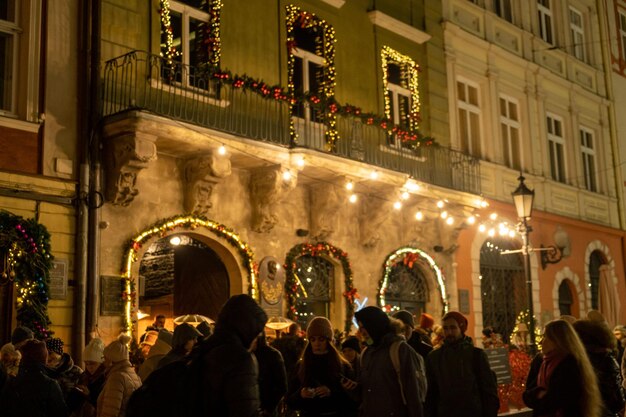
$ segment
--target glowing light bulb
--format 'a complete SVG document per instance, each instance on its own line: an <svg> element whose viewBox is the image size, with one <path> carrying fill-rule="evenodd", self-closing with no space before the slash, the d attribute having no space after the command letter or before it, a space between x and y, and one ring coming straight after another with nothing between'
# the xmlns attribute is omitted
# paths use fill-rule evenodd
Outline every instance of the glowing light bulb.
<svg viewBox="0 0 626 417"><path fill-rule="evenodd" d="M373 181L374 180L378 179L379 175L378 171L375 170L370 173L370 177Z"/></svg>
<svg viewBox="0 0 626 417"><path fill-rule="evenodd" d="M486 230L486 226L484 224L480 224L478 228L479 232L484 233Z"/></svg>
<svg viewBox="0 0 626 417"><path fill-rule="evenodd" d="M495 229L491 228L490 230L489 228L488 235L491 237L495 236Z"/></svg>
<svg viewBox="0 0 626 417"><path fill-rule="evenodd" d="M439 200L436 204L437 207L441 209L442 208L444 207L445 203L441 200Z"/></svg>
<svg viewBox="0 0 626 417"><path fill-rule="evenodd" d="M304 157L300 156L296 161L296 165L301 168L305 166L305 161Z"/></svg>
<svg viewBox="0 0 626 417"><path fill-rule="evenodd" d="M475 224L476 220L476 217L472 215L468 217L467 220L466 220L469 225L471 225Z"/></svg>
<svg viewBox="0 0 626 417"><path fill-rule="evenodd" d="M454 223L454 218L452 217L448 217L446 220L446 224L451 225Z"/></svg>
<svg viewBox="0 0 626 417"><path fill-rule="evenodd" d="M399 210L401 209L402 205L403 204L399 201L394 202L394 206L393 204L394 209Z"/></svg>
<svg viewBox="0 0 626 417"><path fill-rule="evenodd" d="M283 172L282 176L284 181L289 181L291 179L292 175L291 171L289 170L287 170Z"/></svg>
<svg viewBox="0 0 626 417"><path fill-rule="evenodd" d="M174 246L176 246L180 245L181 241L181 238L178 236L173 236L170 240L170 244Z"/></svg>
<svg viewBox="0 0 626 417"><path fill-rule="evenodd" d="M421 211L417 211L419 212L416 212L415 216L416 220L420 221L424 219L424 216L422 212Z"/></svg>
<svg viewBox="0 0 626 417"><path fill-rule="evenodd" d="M516 236L516 232L513 230L509 230L509 236L510 238L514 238Z"/></svg>
<svg viewBox="0 0 626 417"><path fill-rule="evenodd" d="M356 203L358 199L357 195L355 194L351 194L349 197L349 202L352 203Z"/></svg>
<svg viewBox="0 0 626 417"><path fill-rule="evenodd" d="M403 193L402 191L401 198L404 200L408 200L410 196L410 194L406 191L404 191Z"/></svg>
<svg viewBox="0 0 626 417"><path fill-rule="evenodd" d="M444 212L441 212L440 216L443 220L444 219L448 218L448 213L447 211L442 211Z"/></svg>
<svg viewBox="0 0 626 417"><path fill-rule="evenodd" d="M351 191L352 190L354 189L354 183L352 181L348 181L346 184L346 189Z"/></svg>
<svg viewBox="0 0 626 417"><path fill-rule="evenodd" d="M405 188L410 191L417 192L415 191L419 191L420 187L419 184L416 183L412 180L408 180L405 184Z"/></svg>
<svg viewBox="0 0 626 417"><path fill-rule="evenodd" d="M225 155L227 151L226 152L226 147L223 145L221 145L218 149L218 154L221 155Z"/></svg>
<svg viewBox="0 0 626 417"><path fill-rule="evenodd" d="M490 217L490 219L495 221L496 220L498 216L497 213L493 212L495 213L491 213L489 217Z"/></svg>

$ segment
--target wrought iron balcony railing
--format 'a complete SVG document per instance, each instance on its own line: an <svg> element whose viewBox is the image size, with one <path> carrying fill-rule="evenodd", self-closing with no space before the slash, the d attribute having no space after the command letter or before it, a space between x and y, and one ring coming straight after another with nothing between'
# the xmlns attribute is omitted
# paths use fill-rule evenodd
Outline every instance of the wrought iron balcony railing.
<svg viewBox="0 0 626 417"><path fill-rule="evenodd" d="M219 83L204 70L176 62L168 63L164 58L139 51L135 51L107 61L104 70L104 81L102 111L103 117L131 110L144 110L166 117L251 139L270 142L288 147L304 147L329 153L324 133L328 127L311 117L294 117L291 104L285 100L277 100L254 91L240 89L226 83ZM379 126L363 123L362 119L353 115L338 115L336 127L339 136L333 154L339 156L407 174L419 181L469 193L480 194L480 167L478 159L453 150L435 145L409 149L404 147ZM292 125L298 138L293 141L291 133Z"/></svg>

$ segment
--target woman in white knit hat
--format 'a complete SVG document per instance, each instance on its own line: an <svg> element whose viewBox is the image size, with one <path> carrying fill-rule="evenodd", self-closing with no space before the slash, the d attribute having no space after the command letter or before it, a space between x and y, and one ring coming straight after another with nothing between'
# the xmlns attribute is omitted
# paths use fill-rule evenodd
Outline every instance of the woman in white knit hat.
<svg viewBox="0 0 626 417"><path fill-rule="evenodd" d="M103 352L106 369L106 382L97 402L97 417L123 417L125 414L126 405L132 393L141 386L141 381L136 373L129 360L128 345L131 337L123 333L118 336L118 339L107 345Z"/></svg>
<svg viewBox="0 0 626 417"><path fill-rule="evenodd" d="M74 416L79 417L96 417L96 412L97 400L104 386L105 380L104 351L104 342L99 338L94 338L88 343L83 352L83 357L85 365L85 370L78 380L75 390L68 400L68 408L75 413Z"/></svg>

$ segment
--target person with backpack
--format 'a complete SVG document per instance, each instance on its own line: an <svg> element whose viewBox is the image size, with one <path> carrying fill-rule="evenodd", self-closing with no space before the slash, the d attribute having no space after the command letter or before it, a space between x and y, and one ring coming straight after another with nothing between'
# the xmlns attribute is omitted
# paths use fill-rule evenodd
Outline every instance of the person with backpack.
<svg viewBox="0 0 626 417"><path fill-rule="evenodd" d="M422 417L423 411L422 400L424 396L425 382L420 364L420 357L406 342L403 336L397 334L397 329L392 326L390 318L378 307L368 306L356 312L355 317L359 326L359 331L366 345L361 354L360 372L358 378L357 390L360 395L361 401L359 412L359 417L381 417L385 416ZM420 384L424 386L420 391Z"/></svg>
<svg viewBox="0 0 626 417"><path fill-rule="evenodd" d="M499 402L496 379L489 365L486 354L482 349L474 347L472 339L465 335L468 324L467 320L460 312L452 311L445 314L442 319L443 329L445 336L441 347L432 351L426 358L426 373L428 381L428 390L425 405L426 417L494 417L498 415Z"/></svg>

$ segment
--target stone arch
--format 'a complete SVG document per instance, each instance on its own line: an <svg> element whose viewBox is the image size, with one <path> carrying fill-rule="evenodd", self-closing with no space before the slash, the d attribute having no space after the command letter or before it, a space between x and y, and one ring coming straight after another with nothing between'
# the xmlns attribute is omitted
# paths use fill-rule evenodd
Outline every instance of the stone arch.
<svg viewBox="0 0 626 417"><path fill-rule="evenodd" d="M483 328L483 320L482 299L480 273L480 259L481 249L483 245L490 237L485 233L476 233L472 243L471 252L471 262L472 270L471 274L472 290L472 302L471 310L474 314L474 335L480 335ZM538 263L536 254L532 251L530 255L532 290L532 294L535 317L538 318L537 312L541 311L539 292ZM514 238L521 248L522 243L518 235ZM507 223L514 224L510 222Z"/></svg>
<svg viewBox="0 0 626 417"><path fill-rule="evenodd" d="M585 291L589 291L581 281L578 275L573 272L569 267L565 267L556 273L552 289L553 307L553 317L560 317L559 300L559 288L562 282L566 280L570 282L575 290L575 297L577 298L580 318L586 312L585 303L586 296Z"/></svg>
<svg viewBox="0 0 626 417"><path fill-rule="evenodd" d="M586 292L586 311L591 310L591 289L589 285L591 281L589 271L589 263L592 252L599 251L604 255L609 271L609 275L615 288L618 286L618 279L615 273L615 262L610 253L609 247L599 240L595 240L588 243L585 253L585 285L584 285ZM618 293L614 292L616 299L619 303Z"/></svg>
<svg viewBox="0 0 626 417"><path fill-rule="evenodd" d="M398 262L402 262L412 257L411 262L417 262L422 268L429 288L436 288L439 292L440 297L433 297L437 302L434 308L444 314L448 311L449 306L446 295L447 293L445 279L441 269L430 255L420 249L412 247L402 247L387 256L383 265L383 276L378 287L378 305L382 308L386 306L385 297L385 291L388 279L392 266Z"/></svg>
<svg viewBox="0 0 626 417"><path fill-rule="evenodd" d="M238 235L226 227L213 221L202 218L190 216L185 216L162 221L146 229L141 233L130 240L129 247L125 252L124 265L122 275L125 282L123 297L125 304L123 320L123 331L132 332L133 328L132 318L137 309L136 296L137 279L139 275L139 262L151 244L155 241L171 235L183 233L203 243L219 255L228 272L231 294L247 293L258 300L257 266L255 262L253 253L249 246L240 239Z"/></svg>

